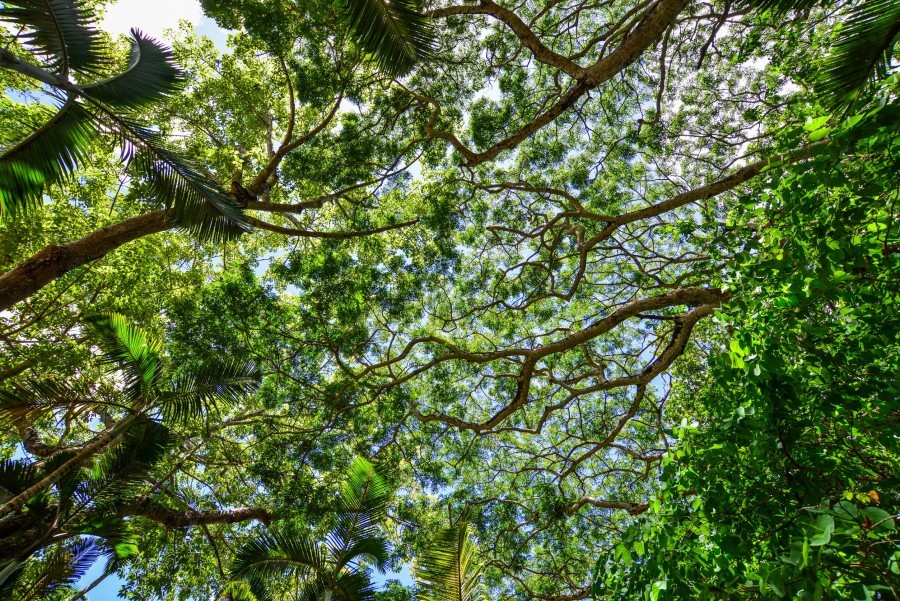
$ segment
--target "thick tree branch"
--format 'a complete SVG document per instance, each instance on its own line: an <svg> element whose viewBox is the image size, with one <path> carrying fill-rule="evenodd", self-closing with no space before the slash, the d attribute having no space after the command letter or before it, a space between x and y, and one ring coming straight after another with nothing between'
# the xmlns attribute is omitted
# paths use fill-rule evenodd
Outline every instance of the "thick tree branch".
<svg viewBox="0 0 900 601"><path fill-rule="evenodd" d="M114 249L138 238L170 229L175 226L172 211L159 210L124 220L91 233L77 240L59 245L49 245L16 267L0 276L0 311L8 309L16 303L27 298L54 280L76 268L101 258Z"/></svg>
<svg viewBox="0 0 900 601"><path fill-rule="evenodd" d="M574 503L563 510L566 515L572 515L582 508L583 506L588 505L604 509L624 510L633 515L637 515L646 511L650 508L648 503L621 502L617 501L607 501L588 496L583 496Z"/></svg>
<svg viewBox="0 0 900 601"><path fill-rule="evenodd" d="M273 516L268 510L260 508L242 507L232 509L210 510L180 510L168 508L146 497L141 497L136 499L119 503L116 507L117 512L120 517L140 516L152 520L169 528L176 528L216 524L230 524L252 520L256 520L267 526L272 522Z"/></svg>

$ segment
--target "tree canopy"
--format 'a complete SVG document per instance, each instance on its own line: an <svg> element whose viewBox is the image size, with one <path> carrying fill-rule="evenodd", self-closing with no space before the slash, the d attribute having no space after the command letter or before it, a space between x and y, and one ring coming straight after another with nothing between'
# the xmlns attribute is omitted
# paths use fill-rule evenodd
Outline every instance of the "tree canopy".
<svg viewBox="0 0 900 601"><path fill-rule="evenodd" d="M130 39L114 39L97 25L104 3L85 0L1 0L0 138L0 599L93 599L86 569L105 557L100 579L116 575L126 599L306 600L856 599L900 599L900 278L900 75L898 68L899 2L614 0L600 2L404 0L202 0L204 13L229 32L226 51L184 25L157 41L134 28Z"/></svg>

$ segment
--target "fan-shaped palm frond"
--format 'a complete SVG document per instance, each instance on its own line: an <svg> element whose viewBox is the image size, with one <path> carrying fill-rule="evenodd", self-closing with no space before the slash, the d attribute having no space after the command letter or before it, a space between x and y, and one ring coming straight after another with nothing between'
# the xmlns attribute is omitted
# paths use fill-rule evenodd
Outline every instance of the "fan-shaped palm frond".
<svg viewBox="0 0 900 601"><path fill-rule="evenodd" d="M96 25L96 17L92 10L76 0L4 0L0 13L0 20L5 21L24 31L23 38L25 44L31 47L35 54L41 57L56 74L65 77L71 68L92 74L109 65L110 59Z"/></svg>
<svg viewBox="0 0 900 601"><path fill-rule="evenodd" d="M109 364L122 371L125 377L125 392L128 399L133 401L158 389L162 375L161 342L152 339L123 315L114 313L90 316L84 319L93 326L98 336L98 344L105 361Z"/></svg>
<svg viewBox="0 0 900 601"><path fill-rule="evenodd" d="M18 560L10 560L5 562L0 563L0 599L6 600L12 598L13 594L18 588L18 584L24 573L25 563Z"/></svg>
<svg viewBox="0 0 900 601"><path fill-rule="evenodd" d="M199 238L217 241L232 239L249 230L240 206L211 181L199 173L199 168L168 145L165 136L125 115L115 113L97 105L103 113L102 118L120 135L123 146L130 151L126 154L138 166L138 172L149 180L149 196L163 202L167 208L174 208L176 223Z"/></svg>
<svg viewBox="0 0 900 601"><path fill-rule="evenodd" d="M108 515L101 518L95 518L81 527L81 534L89 536L94 536L101 542L102 554L106 561L103 569L105 573L112 573L139 555L138 538L130 524L116 515Z"/></svg>
<svg viewBox="0 0 900 601"><path fill-rule="evenodd" d="M884 75L890 62L900 31L900 0L866 0L851 6L839 32L839 38L834 44L829 55L822 61L817 79L817 91L823 95L828 105L833 108L853 101L869 80L879 74Z"/></svg>
<svg viewBox="0 0 900 601"><path fill-rule="evenodd" d="M247 578L238 582L237 580L226 583L216 601L273 601L271 596L260 581L254 578Z"/></svg>
<svg viewBox="0 0 900 601"><path fill-rule="evenodd" d="M430 19L420 12L421 4L416 0L334 0L339 13L343 15L360 46L367 52L373 55L378 67L384 72L394 76L405 75L420 60L432 58L435 50L434 30Z"/></svg>
<svg viewBox="0 0 900 601"><path fill-rule="evenodd" d="M342 555L335 564L338 570L358 562L359 558L369 561L378 570L383 571L384 567L388 560L389 552L387 541L380 537L367 537L353 541L349 547L342 554Z"/></svg>
<svg viewBox="0 0 900 601"><path fill-rule="evenodd" d="M28 601L48 598L61 587L74 584L83 576L100 555L101 549L93 539L80 539L66 545L60 545L55 547L40 558L38 573L30 578L26 586L20 586L10 598L13 601Z"/></svg>
<svg viewBox="0 0 900 601"><path fill-rule="evenodd" d="M468 523L463 522L456 526L439 531L423 554L417 558L418 564L416 575L418 583L418 598L422 601L472 601L483 597L481 581L482 566L474 559L477 548L469 535Z"/></svg>
<svg viewBox="0 0 900 601"><path fill-rule="evenodd" d="M100 82L79 87L81 93L106 106L130 110L142 108L156 103L166 98L181 88L184 80L184 73L175 62L172 51L155 40L145 36L138 29L131 29L132 38L131 53L128 68L120 74Z"/></svg>
<svg viewBox="0 0 900 601"><path fill-rule="evenodd" d="M824 104L833 110L851 103L865 86L868 81L879 74L884 75L890 62L900 31L900 0L865 0L861 2L849 4L838 26L837 37L828 55L820 62L816 79L816 89L821 95ZM831 3L824 0L745 0L741 5L760 12L769 11L776 15L783 15L791 11L802 11Z"/></svg>
<svg viewBox="0 0 900 601"><path fill-rule="evenodd" d="M90 146L99 134L96 122L88 112L70 96L57 111L49 107L36 110L34 129L29 136L0 154L0 216L9 217L30 213L43 203L43 192L47 183L60 180L71 174L77 167L85 163L89 154Z"/></svg>
<svg viewBox="0 0 900 601"><path fill-rule="evenodd" d="M364 571L360 570L344 571L337 579L333 588L333 598L343 601L373 601L375 598L375 590L369 577Z"/></svg>
<svg viewBox="0 0 900 601"><path fill-rule="evenodd" d="M181 421L217 410L221 406L232 406L246 395L256 390L260 375L254 363L226 359L211 361L175 378L171 386L161 393L159 399L160 406L166 418L175 421Z"/></svg>

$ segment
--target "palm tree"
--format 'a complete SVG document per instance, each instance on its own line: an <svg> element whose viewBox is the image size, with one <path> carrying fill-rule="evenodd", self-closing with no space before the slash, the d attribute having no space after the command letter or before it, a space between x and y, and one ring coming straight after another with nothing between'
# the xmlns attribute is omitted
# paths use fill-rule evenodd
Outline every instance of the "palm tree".
<svg viewBox="0 0 900 601"><path fill-rule="evenodd" d="M173 60L172 51L133 28L131 54L127 70L111 77L96 80L111 69L114 60L98 32L94 13L76 0L3 0L0 18L20 31L20 44L30 52L34 63L0 47L0 65L39 82L56 106L40 106L31 133L0 151L0 219L31 213L41 205L46 185L66 177L89 160L92 145L108 131L123 149L123 158L138 164L140 173L151 181L151 195L170 209L175 223L201 237L220 240L234 237L248 229L239 205L213 183L199 174L195 167L168 146L164 136L156 129L140 122L140 111L158 103L178 90L183 82L183 73Z"/></svg>
<svg viewBox="0 0 900 601"><path fill-rule="evenodd" d="M299 601L371 601L375 596L365 563L370 562L378 569L382 569L388 554L387 542L379 534L380 524L385 515L390 494L389 484L366 459L357 458L350 467L335 503L335 525L322 544L306 535L292 533L284 529L274 530L260 536L243 546L236 554L229 574L235 581L228 586L230 599L252 598L247 592L260 601L273 599L275 592L271 582L281 582L291 575L300 580L300 586L287 593Z"/></svg>
<svg viewBox="0 0 900 601"><path fill-rule="evenodd" d="M0 529L9 535L4 539L9 545L0 555L6 558L0 561L0 598L21 601L44 598L62 587L74 585L98 558L107 558L101 576L111 574L138 554L137 539L129 524L117 511L121 504L139 495L154 466L174 442L166 427L144 418L127 432L120 443L89 466L79 466L58 481L55 500L47 491L29 500L24 513L0 521ZM14 494L23 490L39 479L41 471L22 461L7 461L0 465L0 487ZM70 452L58 458L50 457L46 463L60 463ZM16 541L16 528L22 534ZM36 536L29 533L35 529L40 533Z"/></svg>
<svg viewBox="0 0 900 601"><path fill-rule="evenodd" d="M477 548L469 533L469 525L465 520L456 525L438 532L427 549L417 559L416 577L418 586L417 598L421 601L473 601L486 599L481 581L483 566L475 560Z"/></svg>
<svg viewBox="0 0 900 601"><path fill-rule="evenodd" d="M36 420L59 411L89 411L102 415L109 415L118 411L124 415L117 420L110 418L108 427L80 446L55 451L42 461L39 478L6 501L0 508L0 518L19 511L34 499L81 467L89 464L93 458L109 449L147 420L158 424L154 416L159 415L165 421L177 422L214 411L221 405L233 404L257 388L258 375L254 364L225 360L211 362L181 375L168 375L159 342L152 339L120 314L109 314L88 319L99 335L98 343L104 363L124 380L118 398L113 401L103 401L59 381L30 381L13 385L7 390L0 392L0 424L10 424L25 433Z"/></svg>
<svg viewBox="0 0 900 601"><path fill-rule="evenodd" d="M852 105L869 81L885 77L888 73L897 40L900 35L900 0L865 0L850 4L843 16L841 28L829 54L820 63L816 80L816 88L826 106L835 109ZM805 11L822 4L823 0L746 0L745 5L758 11L770 11L776 15L783 15L791 11Z"/></svg>
<svg viewBox="0 0 900 601"><path fill-rule="evenodd" d="M362 48L373 56L379 69L392 76L398 76L406 74L421 60L433 58L435 49L434 30L431 20L420 12L422 3L418 0L336 0L335 5L346 21L356 40Z"/></svg>

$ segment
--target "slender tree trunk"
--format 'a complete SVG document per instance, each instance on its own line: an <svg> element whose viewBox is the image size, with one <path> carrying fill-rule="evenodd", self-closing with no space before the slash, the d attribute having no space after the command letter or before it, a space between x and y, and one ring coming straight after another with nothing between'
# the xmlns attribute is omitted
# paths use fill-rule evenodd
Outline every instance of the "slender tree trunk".
<svg viewBox="0 0 900 601"><path fill-rule="evenodd" d="M95 455L101 452L121 436L136 418L138 414L131 414L123 419L114 427L100 434L87 444L73 457L61 465L48 475L35 484L11 499L0 508L0 517L21 510L28 501L57 482L70 471Z"/></svg>
<svg viewBox="0 0 900 601"><path fill-rule="evenodd" d="M160 210L127 219L93 232L77 240L59 245L49 245L16 267L0 276L0 311L8 309L13 305L29 297L54 280L74 269L104 256L116 248L141 237L171 229L174 225L171 211Z"/></svg>
<svg viewBox="0 0 900 601"><path fill-rule="evenodd" d="M97 578L87 586L71 597L68 601L77 601L80 599L87 599L86 595L94 588L100 584L103 580L109 576L109 572L105 572Z"/></svg>

